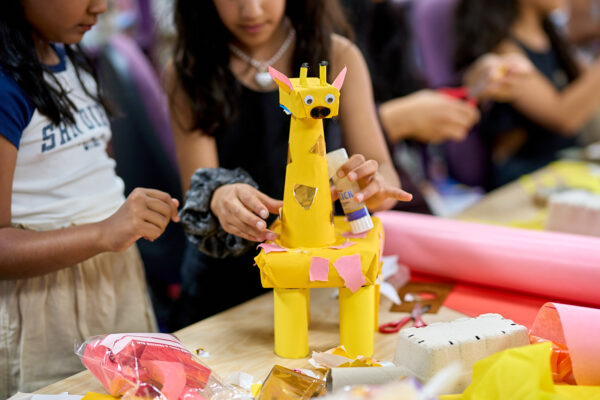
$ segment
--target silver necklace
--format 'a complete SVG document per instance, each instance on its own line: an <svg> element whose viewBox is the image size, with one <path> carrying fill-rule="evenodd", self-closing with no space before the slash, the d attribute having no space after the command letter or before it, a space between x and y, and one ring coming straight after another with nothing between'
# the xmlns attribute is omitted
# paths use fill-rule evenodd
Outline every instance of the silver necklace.
<svg viewBox="0 0 600 400"><path fill-rule="evenodd" d="M270 86L273 81L268 71L268 67L274 63L283 55L290 45L295 37L295 31L292 27L289 33L282 45L274 55L269 59L265 61L260 61L250 57L233 44L229 44L229 49L239 58L243 61L248 63L257 69L257 73L255 75L255 82L262 88L266 88Z"/></svg>

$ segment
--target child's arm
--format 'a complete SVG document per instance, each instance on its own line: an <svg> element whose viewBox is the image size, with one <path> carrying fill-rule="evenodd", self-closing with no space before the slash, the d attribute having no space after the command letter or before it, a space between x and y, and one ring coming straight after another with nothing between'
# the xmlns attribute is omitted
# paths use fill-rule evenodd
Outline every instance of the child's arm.
<svg viewBox="0 0 600 400"><path fill-rule="evenodd" d="M589 120L600 104L600 59L581 74L578 79L571 83L563 91L558 91L551 82L535 68L529 74L517 74L512 80L509 72L504 80L504 92L509 91L511 104L523 114L540 124L568 136L572 136ZM522 53L522 50L512 43L506 42L497 49L500 54Z"/></svg>
<svg viewBox="0 0 600 400"><path fill-rule="evenodd" d="M206 134L200 130L189 129L192 123L193 117L189 100L178 83L174 64L170 62L167 66L164 73L165 89L169 99L169 106L178 164L182 185L184 192L189 190L192 176L197 169L204 168L219 168L217 147L215 138ZM274 239L274 233L267 229L266 220L270 213L277 213L283 202L271 198L258 190L247 184L236 183L223 185L213 191L210 203L210 210L219 221L220 225L226 232L248 240L260 242L266 239L270 240Z"/></svg>
<svg viewBox="0 0 600 400"><path fill-rule="evenodd" d="M413 196L400 189L399 179L389 154L381 129L377 120L375 106L368 69L362 55L356 46L342 36L333 35L332 77L346 65L348 70L340 99L340 121L349 153L354 154L341 169L348 175L350 180L358 180L362 190L357 193L357 199L362 196L370 210L384 210L393 207L397 201L409 201Z"/></svg>
<svg viewBox="0 0 600 400"><path fill-rule="evenodd" d="M0 279L12 279L32 277L49 273L85 260L105 251L124 251L142 237L152 241L160 236L171 219L177 221L177 202L164 192L148 189L135 189L115 214L100 222L48 231L31 231L11 227L11 208L12 184L17 156L17 148L0 134Z"/></svg>
<svg viewBox="0 0 600 400"><path fill-rule="evenodd" d="M378 108L381 124L390 141L395 142L407 139L413 139L425 143L440 143L446 140L462 141L472 127L479 119L479 113L477 108L462 100L451 97L445 94L430 90L424 89L408 95L392 99L380 104Z"/></svg>

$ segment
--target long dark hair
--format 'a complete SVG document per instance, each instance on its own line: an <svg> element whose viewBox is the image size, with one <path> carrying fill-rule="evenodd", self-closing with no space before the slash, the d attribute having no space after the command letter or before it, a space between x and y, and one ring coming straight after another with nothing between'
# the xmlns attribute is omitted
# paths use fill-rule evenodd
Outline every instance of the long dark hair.
<svg viewBox="0 0 600 400"><path fill-rule="evenodd" d="M455 34L456 40L454 58L456 69L460 70L468 66L480 56L491 51L505 39L509 37L511 27L519 15L519 7L518 0L461 0L456 10L455 27ZM557 56L559 63L566 73L570 81L577 78L579 72L568 44L558 32L555 26L547 16L543 21L543 27Z"/></svg>
<svg viewBox="0 0 600 400"><path fill-rule="evenodd" d="M174 63L179 86L183 88L190 101L193 114L192 126L185 128L199 129L208 134L214 134L217 129L228 126L238 114L240 87L229 68L230 55L228 47L231 35L221 21L212 0L177 0L175 11L175 22L178 34L174 54ZM337 0L287 0L285 13L296 31L296 41L293 59L293 68L299 70L302 63L308 62L311 67L316 68L320 60L329 60L331 48L331 34L337 32L351 37L352 33Z"/></svg>
<svg viewBox="0 0 600 400"><path fill-rule="evenodd" d="M27 96L36 109L51 120L55 125L59 125L62 120L68 123L75 123L74 114L76 107L68 97L65 90L53 74L49 74L54 81L52 86L44 78L44 72L50 72L49 68L38 59L32 34L34 30L27 20L20 0L2 0L0 4L0 53L0 68L6 74L14 79ZM65 52L75 68L79 81L81 82L80 71L82 70L88 73L96 80L96 75L89 60L77 45L73 46L65 45ZM94 95L89 92L87 86L81 85L88 96L106 107L106 103L100 94Z"/></svg>
<svg viewBox="0 0 600 400"><path fill-rule="evenodd" d="M418 70L414 57L415 51L411 37L409 15L410 17L410 5L391 1L374 2L373 0L346 0L345 3L349 9L349 15L357 36L357 43L361 49L369 66L376 102L381 102L412 93L425 87L425 83L422 76Z"/></svg>

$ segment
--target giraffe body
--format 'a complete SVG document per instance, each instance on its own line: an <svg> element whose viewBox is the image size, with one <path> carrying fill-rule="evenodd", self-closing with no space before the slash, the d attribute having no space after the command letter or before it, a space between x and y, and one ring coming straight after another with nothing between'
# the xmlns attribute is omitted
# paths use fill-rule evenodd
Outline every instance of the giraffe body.
<svg viewBox="0 0 600 400"><path fill-rule="evenodd" d="M307 78L307 67L303 66L299 78L290 79L272 68L268 71L279 86L280 106L291 118L283 204L279 220L270 228L281 235L277 243L284 248L276 252L261 250L255 260L261 271L262 286L274 288L274 344L276 354L285 358L302 358L308 354L309 288L340 287L340 340L352 356L371 356L373 352L373 336L378 306L375 283L380 271L383 231L380 221L374 218L374 228L348 243L345 236L349 231L349 223L342 217L333 217L322 119L338 116L340 91L345 75L345 67L332 84L326 82L326 64L321 63L319 78ZM318 279L313 276L315 263L325 268ZM360 279L353 284L346 272L350 269Z"/></svg>

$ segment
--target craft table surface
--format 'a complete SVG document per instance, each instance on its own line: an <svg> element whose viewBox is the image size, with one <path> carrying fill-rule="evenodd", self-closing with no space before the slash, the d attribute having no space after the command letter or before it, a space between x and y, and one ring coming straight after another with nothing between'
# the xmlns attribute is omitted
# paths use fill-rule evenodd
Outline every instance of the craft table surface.
<svg viewBox="0 0 600 400"><path fill-rule="evenodd" d="M241 371L252 374L257 380L264 380L273 365L278 364L291 368L309 368L308 358L295 360L278 358L273 352L273 297L271 291L243 304L189 326L174 333L191 352L201 347L210 353L210 357L201 359L216 373L224 378L232 372ZM455 217L464 220L487 220L500 223L515 219L530 219L538 210L531 197L518 182L513 182L486 195L482 200ZM338 310L338 300L331 297L333 289L311 289L311 322L309 328L309 351L324 351L339 344ZM39 390L35 393L56 394L67 391L72 394L84 394L90 391L107 393L89 371L84 371ZM384 361L393 361L396 344L396 334L382 334L377 332L375 336L374 351L374 358ZM423 319L428 323L439 321L450 321L465 315L442 306L438 314L426 314ZM379 316L379 323L387 322L399 319L408 314L388 312L392 303L382 297ZM534 174L542 173L546 169L542 169Z"/></svg>
<svg viewBox="0 0 600 400"><path fill-rule="evenodd" d="M290 368L309 368L308 358L292 360L280 358L273 353L273 297L271 291L254 299L226 311L177 331L175 334L190 351L202 348L210 353L210 357L201 360L223 378L232 372L241 371L252 374L257 380L264 380L274 363ZM311 322L309 326L309 350L324 351L339 345L338 312L338 300L332 298L334 289L311 289ZM93 375L87 370L38 390L34 393L55 394L66 392L83 395L90 391L101 393L107 393ZM396 345L396 334L383 334L376 332L373 357L379 360L393 361ZM422 318L428 323L453 320L465 315L442 306L438 314L427 314ZM392 303L388 300L382 297L379 316L380 323L394 321L408 314L388 312Z"/></svg>
<svg viewBox="0 0 600 400"><path fill-rule="evenodd" d="M488 193L476 203L454 217L454 218L467 221L483 221L501 224L516 220L529 220L535 217L541 208L535 204L532 195L528 193L518 181L514 181ZM547 168L543 168L531 174L534 177L539 176L547 172Z"/></svg>

